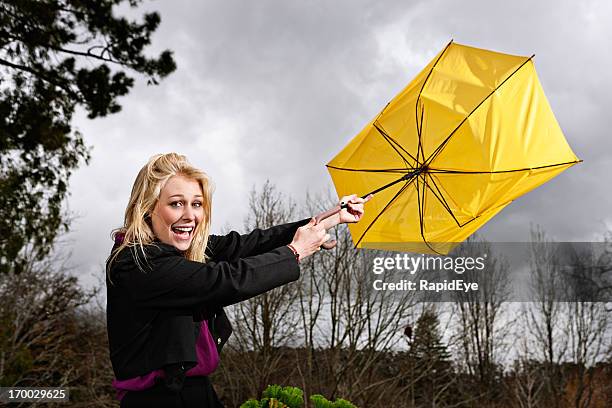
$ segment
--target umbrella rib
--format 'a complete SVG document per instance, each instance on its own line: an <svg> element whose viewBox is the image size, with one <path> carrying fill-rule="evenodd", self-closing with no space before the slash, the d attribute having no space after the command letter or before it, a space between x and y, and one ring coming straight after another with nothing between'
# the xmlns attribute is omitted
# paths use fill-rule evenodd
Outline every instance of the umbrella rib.
<svg viewBox="0 0 612 408"><path fill-rule="evenodd" d="M418 145L417 158L422 157L422 162L424 163L425 162L424 151L422 143L422 132L423 128L424 112L424 105L421 101L421 108L420 125L417 124ZM419 163L417 160L417 168Z"/></svg>
<svg viewBox="0 0 612 408"><path fill-rule="evenodd" d="M452 211L449 204L448 203L445 199L440 189L432 176L430 175L431 180L438 194L426 183L426 186L431 190L434 195L440 202L449 213L459 227L461 226L460 223Z"/></svg>
<svg viewBox="0 0 612 408"><path fill-rule="evenodd" d="M464 223L459 225L461 227L463 227L468 224L479 218L482 215L478 215ZM488 211L508 204L514 200L511 200L495 207L490 208L485 211Z"/></svg>
<svg viewBox="0 0 612 408"><path fill-rule="evenodd" d="M463 223L461 223L451 214L457 223L458 227L462 228L463 227L468 224L480 217L480 215L478 215ZM435 179L431 176L430 176L433 183L437 190L438 189L439 191L439 188L435 181ZM440 195L443 197L442 193L440 191ZM505 203L501 205L504 205L508 203ZM490 210L491 208L487 209ZM493 207L496 208L498 207Z"/></svg>
<svg viewBox="0 0 612 408"><path fill-rule="evenodd" d="M458 227L462 228L463 227L468 224L480 217L480 215L478 215L463 223L458 222L458 220L453 216L453 217L457 223ZM437 190L439 188L436 183L434 178L430 176L433 183ZM443 197L442 193L440 191L440 195ZM501 205L505 205L509 203L504 203ZM487 211L491 209L490 207ZM496 208L498 207L494 207L492 208Z"/></svg>
<svg viewBox="0 0 612 408"><path fill-rule="evenodd" d="M406 181L406 182L400 189L377 215L374 219L368 226L362 234L357 242L356 241L355 247L357 247L370 229L374 224L399 195L413 182L416 177L412 177L411 179Z"/></svg>
<svg viewBox="0 0 612 408"><path fill-rule="evenodd" d="M424 156L421 137L422 124L424 108L421 109L421 122L419 127L419 112L418 114L419 103L421 100L421 96L423 91L426 84L433 72L436 66L448 49L453 42L452 38L451 40L440 54L432 66L425 79L419 91L415 105L415 121L417 129L418 142L418 146L417 157L418 158L419 153ZM417 164L418 166L418 159ZM425 160L422 161L425 162Z"/></svg>
<svg viewBox="0 0 612 408"><path fill-rule="evenodd" d="M450 207L447 202L443 198L441 191L440 194L442 201L435 193L428 184L424 176L423 189L423 202L425 197L425 186L440 200L442 204L447 210L453 218L457 224L459 228L461 228L477 219L480 216L477 216L462 224L458 221L450 209ZM420 200L419 191L417 187L417 197L419 209L419 218L420 224L421 234L423 241L427 246L430 249L434 252L443 255L445 255L436 250L429 244L424 235L423 227L424 225L424 202L422 206ZM432 176L431 178L437 190L438 186Z"/></svg>
<svg viewBox="0 0 612 408"><path fill-rule="evenodd" d="M425 237L424 232L424 223L425 201L425 188L426 182L424 178L423 182L422 201L421 200L421 194L419 188L418 175L417 178L417 183L416 181L417 186L416 191L417 189L417 200L419 212L419 219L420 233L423 241L428 248L438 254L442 254L437 251L430 245Z"/></svg>
<svg viewBox="0 0 612 408"><path fill-rule="evenodd" d="M329 165L325 167L337 170L354 172L377 173L399 173L403 174L413 169L400 168L378 169L369 169L349 168L345 168Z"/></svg>
<svg viewBox="0 0 612 408"><path fill-rule="evenodd" d="M509 75L476 106L460 123L445 139L434 151L426 161L425 165L429 165L437 156L444 148L450 139L457 131L469 118L475 111L497 91L503 85L517 72L530 61L531 61L534 56L533 54L532 56L528 58L517 68Z"/></svg>
<svg viewBox="0 0 612 408"><path fill-rule="evenodd" d="M462 228L466 225L472 222L480 217L480 215L476 215L478 216L474 217L468 221L467 221L464 223L459 225L460 228Z"/></svg>
<svg viewBox="0 0 612 408"><path fill-rule="evenodd" d="M424 191L423 194L423 202L421 202L420 189L419 181L419 177L418 176L416 181L417 189L416 187L417 193L417 203L419 215L419 219L420 233L422 237L424 242L426 242L424 235Z"/></svg>
<svg viewBox="0 0 612 408"><path fill-rule="evenodd" d="M576 164L582 162L582 160L573 161L541 166L525 168L517 169L506 170L488 171L473 171L453 170L435 169L429 168L428 172L432 173L447 174L496 174L517 172L535 170L554 167L563 166L572 164Z"/></svg>
<svg viewBox="0 0 612 408"><path fill-rule="evenodd" d="M402 154L395 146L399 147L399 148L418 164L418 160L414 157L407 151L384 130L381 125L374 121L373 125L381 135L391 146L398 154L402 159L407 167L411 167L407 160Z"/></svg>

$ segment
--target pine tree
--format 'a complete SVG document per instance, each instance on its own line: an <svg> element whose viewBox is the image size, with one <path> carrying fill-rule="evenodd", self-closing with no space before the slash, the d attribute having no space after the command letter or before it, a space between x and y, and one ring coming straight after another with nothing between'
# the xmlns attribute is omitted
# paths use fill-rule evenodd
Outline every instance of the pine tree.
<svg viewBox="0 0 612 408"><path fill-rule="evenodd" d="M141 23L116 16L116 8L124 3L136 8L142 0L0 0L0 209L0 273L10 270L18 272L26 261L22 256L26 247L35 259L42 259L50 250L57 234L69 226L62 208L70 175L83 162L87 162L89 154L80 133L72 129L71 121L76 108L82 107L91 119L118 112L121 108L118 98L127 94L135 82L130 73L144 76L152 85L175 70L175 64L170 51L164 51L157 57L145 56L145 50L160 22L158 13L145 13Z"/></svg>
<svg viewBox="0 0 612 408"><path fill-rule="evenodd" d="M425 309L417 321L414 333L414 338L410 345L409 354L412 374L413 388L412 399L417 406L439 406L442 401L446 402L450 395L453 373L447 346L443 343L439 328L439 319L434 309Z"/></svg>

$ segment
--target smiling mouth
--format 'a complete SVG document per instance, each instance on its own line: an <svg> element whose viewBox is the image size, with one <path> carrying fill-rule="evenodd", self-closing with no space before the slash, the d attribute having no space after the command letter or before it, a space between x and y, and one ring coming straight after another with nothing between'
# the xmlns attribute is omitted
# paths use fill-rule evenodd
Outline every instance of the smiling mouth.
<svg viewBox="0 0 612 408"><path fill-rule="evenodd" d="M195 228L196 227L172 227L171 229L174 234L178 239L182 240L186 240L190 239L191 236Z"/></svg>

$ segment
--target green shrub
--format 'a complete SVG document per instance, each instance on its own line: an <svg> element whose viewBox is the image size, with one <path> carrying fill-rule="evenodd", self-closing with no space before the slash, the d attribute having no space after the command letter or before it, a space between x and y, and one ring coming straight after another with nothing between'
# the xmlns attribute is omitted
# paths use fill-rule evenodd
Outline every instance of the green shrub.
<svg viewBox="0 0 612 408"><path fill-rule="evenodd" d="M281 407L296 408L300 408L304 405L303 395L303 391L296 387L286 386L288 387L282 387L278 385L270 385L263 393L264 399L277 400L282 403ZM267 406L263 406L263 408L268 408ZM269 406L272 408L272 405Z"/></svg>
<svg viewBox="0 0 612 408"><path fill-rule="evenodd" d="M249 399L240 406L240 408L261 408L261 406L260 402L254 399Z"/></svg>
<svg viewBox="0 0 612 408"><path fill-rule="evenodd" d="M310 399L313 403L315 408L358 408L348 401L340 398L332 402L327 399L323 396L319 394L315 394L310 397Z"/></svg>
<svg viewBox="0 0 612 408"><path fill-rule="evenodd" d="M304 403L303 392L300 388L290 386L282 387L278 385L269 385L263 393L260 402L254 399L250 399L243 403L239 408L302 408ZM315 408L358 408L348 401L343 399L337 399L333 402L329 401L323 396L319 394L310 396L310 401L312 401Z"/></svg>

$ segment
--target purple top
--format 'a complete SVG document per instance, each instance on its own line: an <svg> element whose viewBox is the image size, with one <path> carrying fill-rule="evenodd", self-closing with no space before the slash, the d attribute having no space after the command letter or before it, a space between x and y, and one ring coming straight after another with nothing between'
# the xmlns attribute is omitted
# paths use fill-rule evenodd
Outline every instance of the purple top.
<svg viewBox="0 0 612 408"><path fill-rule="evenodd" d="M219 361L219 357L215 342L210 333L208 327L206 320L202 320L200 327L200 332L196 344L197 365L186 372L186 376L207 376L214 372L218 365ZM158 369L145 375L121 381L114 379L112 385L117 391L116 398L121 400L128 391L140 391L152 387L155 383L155 378L162 378L166 375L162 369Z"/></svg>

